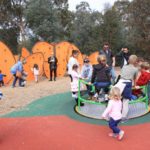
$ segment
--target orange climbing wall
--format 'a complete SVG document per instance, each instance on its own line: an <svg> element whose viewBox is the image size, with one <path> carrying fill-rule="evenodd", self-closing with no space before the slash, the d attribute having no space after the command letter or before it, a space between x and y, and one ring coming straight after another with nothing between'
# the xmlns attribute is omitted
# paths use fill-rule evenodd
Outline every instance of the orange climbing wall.
<svg viewBox="0 0 150 150"><path fill-rule="evenodd" d="M26 59L27 63L24 65L24 69L28 74L27 80L34 80L34 76L32 71L31 68L33 68L34 64L37 64L39 67L39 72L40 72L39 76L42 76L44 72L43 68L44 60L43 54L39 52L40 53L34 53L27 57Z"/></svg>
<svg viewBox="0 0 150 150"><path fill-rule="evenodd" d="M64 75L66 72L67 66L67 62L68 48L70 45L70 43L65 41L63 42L57 43L55 46L56 52L56 56L58 60L57 77L58 76L64 76Z"/></svg>
<svg viewBox="0 0 150 150"><path fill-rule="evenodd" d="M97 58L99 54L98 50L97 52L92 53L89 57L90 61L92 65L97 64Z"/></svg>
<svg viewBox="0 0 150 150"><path fill-rule="evenodd" d="M43 53L44 59L44 61L48 61L48 57L52 56L53 51L53 47L55 47L51 44L46 42L38 42L33 46L32 51L34 53L39 52Z"/></svg>
<svg viewBox="0 0 150 150"><path fill-rule="evenodd" d="M21 53L21 57L25 58L29 56L30 54L30 53L27 49L23 47Z"/></svg>
<svg viewBox="0 0 150 150"><path fill-rule="evenodd" d="M19 57L19 55L14 55L16 62L18 61Z"/></svg>
<svg viewBox="0 0 150 150"><path fill-rule="evenodd" d="M2 73L7 75L8 76L4 77L4 82L5 84L9 83L9 82L12 78L12 74L10 72L10 68L14 65L16 61L14 56L10 50L4 43L0 41L0 69L2 72Z"/></svg>

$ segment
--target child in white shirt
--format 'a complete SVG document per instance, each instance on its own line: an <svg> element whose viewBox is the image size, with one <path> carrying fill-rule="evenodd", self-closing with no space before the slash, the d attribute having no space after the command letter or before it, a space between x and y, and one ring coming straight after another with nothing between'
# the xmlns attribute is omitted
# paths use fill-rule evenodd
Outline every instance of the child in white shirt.
<svg viewBox="0 0 150 150"><path fill-rule="evenodd" d="M34 76L35 82L38 83L39 79L39 68L37 64L34 64L33 68L32 69Z"/></svg>

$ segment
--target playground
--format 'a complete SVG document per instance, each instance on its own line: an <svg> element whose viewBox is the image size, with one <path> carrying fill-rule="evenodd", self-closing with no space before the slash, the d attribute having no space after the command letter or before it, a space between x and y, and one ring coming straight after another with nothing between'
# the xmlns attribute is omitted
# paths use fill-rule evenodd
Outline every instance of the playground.
<svg viewBox="0 0 150 150"><path fill-rule="evenodd" d="M121 123L121 126L126 132L124 139L120 142L113 138L109 138L107 134L109 131L107 126L107 122L103 120L93 119L81 116L74 111L75 101L71 97L71 93L69 92L70 86L70 81L68 77L62 77L64 78L59 78L57 82L48 82L44 80L37 85L31 82L24 88L18 88L14 89L7 87L1 88L5 94L4 100L2 101L0 106L1 110L1 116L0 120L1 124L0 131L0 138L1 150L10 150L14 149L19 150L41 150L41 149L45 150L50 149L54 150L63 149L65 150L76 149L82 150L87 149L97 150L97 146L103 149L109 149L113 147L113 149L122 149L141 150L144 146L144 150L148 150L150 145L149 143L150 127L150 114L134 119L128 120L127 122ZM18 90L22 92L24 96L18 94ZM57 86L61 84L64 86ZM32 89L33 92L29 94Z"/></svg>

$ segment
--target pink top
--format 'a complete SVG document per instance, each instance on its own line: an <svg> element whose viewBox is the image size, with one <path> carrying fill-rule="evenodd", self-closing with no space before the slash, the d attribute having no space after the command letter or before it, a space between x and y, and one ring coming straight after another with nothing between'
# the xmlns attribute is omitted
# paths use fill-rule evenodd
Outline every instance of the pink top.
<svg viewBox="0 0 150 150"><path fill-rule="evenodd" d="M108 116L114 119L114 120L118 120L122 118L121 109L122 111L122 104L121 100L109 100L109 101L108 105L106 109L102 115L102 117L106 118Z"/></svg>
<svg viewBox="0 0 150 150"><path fill-rule="evenodd" d="M71 91L73 92L77 92L78 90L78 83L79 79L81 76L79 73L73 70L72 69L71 74L73 81L71 83Z"/></svg>

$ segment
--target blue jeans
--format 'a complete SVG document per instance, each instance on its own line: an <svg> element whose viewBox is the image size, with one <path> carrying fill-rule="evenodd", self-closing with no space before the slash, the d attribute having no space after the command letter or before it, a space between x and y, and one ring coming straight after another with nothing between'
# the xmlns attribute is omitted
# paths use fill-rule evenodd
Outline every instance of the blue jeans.
<svg viewBox="0 0 150 150"><path fill-rule="evenodd" d="M131 100L132 98L132 82L124 82L126 85L124 89L122 94L123 98L125 98Z"/></svg>
<svg viewBox="0 0 150 150"><path fill-rule="evenodd" d="M110 75L111 75L113 81L115 81L116 75L114 67L111 67L110 71Z"/></svg>
<svg viewBox="0 0 150 150"><path fill-rule="evenodd" d="M96 92L100 93L98 92L102 89L105 89L103 90L107 93L109 90L109 86L112 84L109 82L94 82L94 86L96 87Z"/></svg>
<svg viewBox="0 0 150 150"><path fill-rule="evenodd" d="M17 74L12 75L14 76L14 80L12 85L14 88L18 79L19 81L19 86L21 86L21 82L22 80L15 75Z"/></svg>
<svg viewBox="0 0 150 150"><path fill-rule="evenodd" d="M110 118L109 122L109 126L112 130L114 132L112 133L119 134L120 130L117 126L118 126L118 125L121 120L122 119L116 120L115 120L112 118Z"/></svg>
<svg viewBox="0 0 150 150"><path fill-rule="evenodd" d="M109 82L94 82L94 84L96 87L97 88L104 88L109 87L111 83Z"/></svg>

